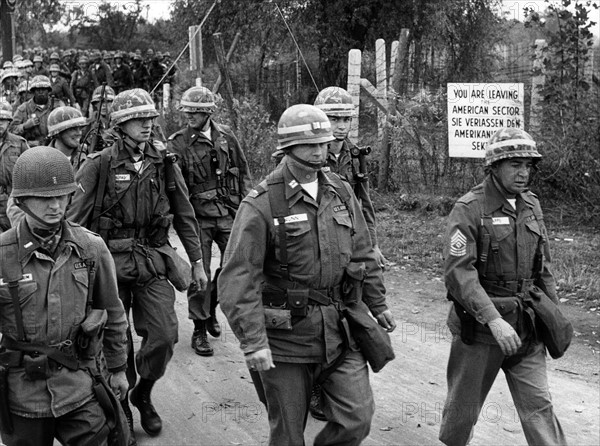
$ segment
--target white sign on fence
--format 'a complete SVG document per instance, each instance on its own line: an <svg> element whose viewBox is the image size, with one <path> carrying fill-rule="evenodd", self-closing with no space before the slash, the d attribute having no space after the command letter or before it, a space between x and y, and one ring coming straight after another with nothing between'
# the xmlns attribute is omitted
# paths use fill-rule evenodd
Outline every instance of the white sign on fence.
<svg viewBox="0 0 600 446"><path fill-rule="evenodd" d="M504 127L524 128L524 83L448 83L447 90L449 153L449 157L483 158L485 154L485 145L490 136L497 130Z"/></svg>

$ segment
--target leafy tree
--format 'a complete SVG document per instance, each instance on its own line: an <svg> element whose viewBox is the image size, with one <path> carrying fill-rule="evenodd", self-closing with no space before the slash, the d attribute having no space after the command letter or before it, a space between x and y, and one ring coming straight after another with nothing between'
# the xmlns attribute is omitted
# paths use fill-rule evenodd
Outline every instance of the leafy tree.
<svg viewBox="0 0 600 446"><path fill-rule="evenodd" d="M16 43L24 48L28 48L36 46L45 46L45 37L48 29L52 26L60 22L65 11L65 5L58 0L18 0L13 15Z"/></svg>
<svg viewBox="0 0 600 446"><path fill-rule="evenodd" d="M561 199L582 204L587 217L600 219L600 207L597 200L600 195L600 102L600 85L589 81L594 78L584 70L590 57L593 40L591 29L597 25L589 20L591 8L598 9L597 5L589 1L584 3L564 0L550 3L544 14L532 10L528 12L529 25L543 30L548 44L543 50L543 67L541 71L545 76L545 83L540 90L544 101L542 125L538 139L545 156L541 178L548 191Z"/></svg>

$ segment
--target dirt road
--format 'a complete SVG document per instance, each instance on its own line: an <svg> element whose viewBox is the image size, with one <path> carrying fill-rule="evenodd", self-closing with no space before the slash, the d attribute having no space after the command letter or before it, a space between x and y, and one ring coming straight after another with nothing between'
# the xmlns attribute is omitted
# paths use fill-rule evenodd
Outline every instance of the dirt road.
<svg viewBox="0 0 600 446"><path fill-rule="evenodd" d="M444 298L444 286L439 278L426 279L422 274L408 273L398 268L385 272L389 300L399 326L392 336L397 358L379 373L371 375L377 408L370 435L364 445L438 445L437 438L446 391L445 370L449 348L449 334L444 324L448 305ZM257 398L236 339L219 311L224 334L218 339L210 339L216 354L208 358L197 356L190 348L192 325L187 318L187 305L185 296L179 292L176 305L180 323L180 340L166 375L157 385L154 394L155 406L164 419L164 429L159 437L149 438L137 424L136 431L139 445L215 446L220 445L264 445L268 439L268 424L265 410ZM556 411L571 446L591 446L600 444L600 405L598 372L600 368L598 345L595 351L575 338L575 343L563 358L548 362L549 381ZM522 445L526 444L504 377L500 374L487 400L476 429L471 445ZM312 439L324 424L309 418L306 434L307 444L312 444Z"/></svg>

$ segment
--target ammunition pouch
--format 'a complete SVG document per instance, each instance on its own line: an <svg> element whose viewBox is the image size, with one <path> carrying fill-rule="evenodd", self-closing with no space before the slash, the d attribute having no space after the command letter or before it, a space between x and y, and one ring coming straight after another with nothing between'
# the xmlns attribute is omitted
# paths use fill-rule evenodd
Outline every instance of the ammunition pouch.
<svg viewBox="0 0 600 446"><path fill-rule="evenodd" d="M341 289L342 297L345 304L353 304L362 301L362 293L364 281L367 275L365 263L363 262L351 262L345 268L342 280Z"/></svg>
<svg viewBox="0 0 600 446"><path fill-rule="evenodd" d="M49 378L52 374L48 356L44 354L30 353L23 354L22 363L26 377L26 379L32 381Z"/></svg>
<svg viewBox="0 0 600 446"><path fill-rule="evenodd" d="M288 331L292 330L291 311L286 309L266 307L264 307L264 311L265 325L266 329L286 330Z"/></svg>
<svg viewBox="0 0 600 446"><path fill-rule="evenodd" d="M76 338L76 344L79 357L83 359L92 359L97 357L102 348L103 330L107 321L107 311L104 309L91 309L82 323L78 332L78 336Z"/></svg>
<svg viewBox="0 0 600 446"><path fill-rule="evenodd" d="M287 289L287 302L289 306L290 310L291 316L300 317L305 317L308 313L309 289Z"/></svg>

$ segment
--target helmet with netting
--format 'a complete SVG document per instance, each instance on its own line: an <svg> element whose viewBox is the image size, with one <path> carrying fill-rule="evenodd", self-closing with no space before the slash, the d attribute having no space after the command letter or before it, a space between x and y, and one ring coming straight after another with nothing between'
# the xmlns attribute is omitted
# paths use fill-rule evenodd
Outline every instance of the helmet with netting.
<svg viewBox="0 0 600 446"><path fill-rule="evenodd" d="M319 92L315 100L314 105L321 110L328 116L351 117L355 115L355 107L351 96L345 89L338 87L327 87Z"/></svg>
<svg viewBox="0 0 600 446"><path fill-rule="evenodd" d="M485 161L485 167L489 166L498 161L511 158L526 158L539 159L543 156L536 150L536 144L532 137L525 131L517 128L504 128L495 132L490 138L486 146Z"/></svg>
<svg viewBox="0 0 600 446"><path fill-rule="evenodd" d="M12 121L13 119L13 112L12 107L9 103L4 101L0 101L0 120L8 120Z"/></svg>
<svg viewBox="0 0 600 446"><path fill-rule="evenodd" d="M0 83L4 82L6 79L13 78L18 78L22 75L21 74L19 70L14 68L10 68L12 69L7 69L3 71L0 77Z"/></svg>
<svg viewBox="0 0 600 446"><path fill-rule="evenodd" d="M41 55L36 55L33 57L33 61L34 63L36 62L43 63L43 59Z"/></svg>
<svg viewBox="0 0 600 446"><path fill-rule="evenodd" d="M12 196L16 198L21 197L52 197L61 196L73 193L77 188L74 178L73 168L68 157L55 148L44 146L37 146L27 150L17 158L12 172L13 185Z"/></svg>
<svg viewBox="0 0 600 446"><path fill-rule="evenodd" d="M17 88L17 93L25 93L28 91L27 88L28 86L26 81L25 80L20 82Z"/></svg>
<svg viewBox="0 0 600 446"><path fill-rule="evenodd" d="M10 69L14 68L14 63L9 60L5 61L4 60L2 68L5 69Z"/></svg>
<svg viewBox="0 0 600 446"><path fill-rule="evenodd" d="M300 144L317 144L329 142L335 139L332 134L331 126L326 114L321 110L314 106L306 104L298 104L290 107L284 111L279 120L277 131L278 144L277 149L281 150L287 148Z"/></svg>
<svg viewBox="0 0 600 446"><path fill-rule="evenodd" d="M148 92L137 87L136 89L126 90L115 96L113 102L111 116L111 123L117 125L132 119L145 118L154 118L159 116L152 99Z"/></svg>
<svg viewBox="0 0 600 446"><path fill-rule="evenodd" d="M113 101L115 97L115 93L112 87L108 86L105 86L104 96L104 100L106 100ZM99 102L101 99L102 90L102 86L98 86L93 92L91 101L92 103Z"/></svg>
<svg viewBox="0 0 600 446"><path fill-rule="evenodd" d="M57 108L50 113L47 120L48 132L48 136L51 137L56 135L68 129L76 127L84 127L87 123L81 112L75 108L68 106L63 106Z"/></svg>
<svg viewBox="0 0 600 446"><path fill-rule="evenodd" d="M55 60L60 60L59 54L56 52L52 52L49 58L50 61Z"/></svg>
<svg viewBox="0 0 600 446"><path fill-rule="evenodd" d="M196 113L201 112L210 114L215 111L216 107L214 95L208 88L201 86L194 86L184 92L179 103L178 110L184 112Z"/></svg>
<svg viewBox="0 0 600 446"><path fill-rule="evenodd" d="M35 89L46 89L51 90L52 88L50 80L47 76L43 75L35 75L29 83L29 91L33 91Z"/></svg>

